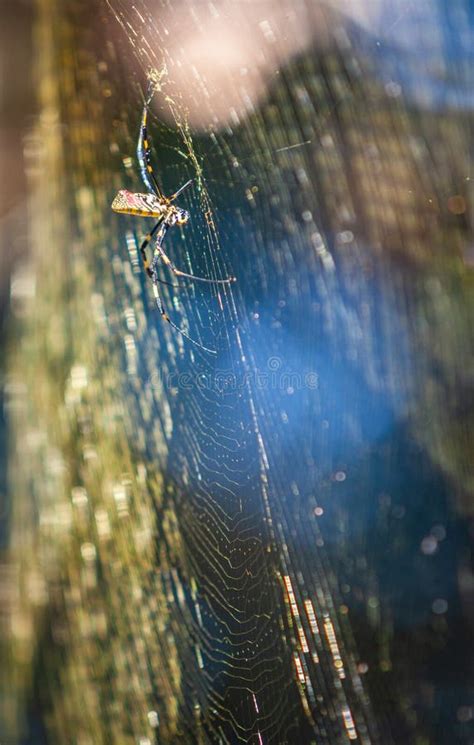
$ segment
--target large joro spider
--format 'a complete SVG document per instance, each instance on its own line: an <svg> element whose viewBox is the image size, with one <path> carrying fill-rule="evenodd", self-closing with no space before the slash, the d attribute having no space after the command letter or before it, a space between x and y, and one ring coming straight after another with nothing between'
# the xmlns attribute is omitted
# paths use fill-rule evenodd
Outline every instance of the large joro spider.
<svg viewBox="0 0 474 745"><path fill-rule="evenodd" d="M146 236L141 245L140 250L146 272L153 282L153 291L160 314L173 328L195 345L208 352L215 353L192 338L172 321L166 313L158 288L158 283L164 281L158 278L158 266L161 259L176 276L207 283L229 284L235 281L235 277L219 280L196 276L179 270L168 257L163 249L163 242L169 228L175 225L185 225L190 217L189 212L172 204L176 199L193 181L189 180L170 197L165 197L154 174L150 154L150 147L147 131L147 122L148 108L155 89L150 86L144 105L137 147L137 153L142 179L149 192L145 194L128 192L128 190L120 190L111 205L114 212L131 215L158 218L158 222ZM148 261L146 249L156 234L156 239L152 262Z"/></svg>

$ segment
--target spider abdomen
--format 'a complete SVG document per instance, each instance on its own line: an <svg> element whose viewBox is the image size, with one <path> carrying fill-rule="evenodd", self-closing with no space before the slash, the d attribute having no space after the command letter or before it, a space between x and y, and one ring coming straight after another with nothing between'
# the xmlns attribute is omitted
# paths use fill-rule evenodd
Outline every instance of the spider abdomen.
<svg viewBox="0 0 474 745"><path fill-rule="evenodd" d="M165 212L169 209L169 205L155 195L150 193L133 193L124 189L119 191L111 205L112 210L118 213L146 217L162 217Z"/></svg>

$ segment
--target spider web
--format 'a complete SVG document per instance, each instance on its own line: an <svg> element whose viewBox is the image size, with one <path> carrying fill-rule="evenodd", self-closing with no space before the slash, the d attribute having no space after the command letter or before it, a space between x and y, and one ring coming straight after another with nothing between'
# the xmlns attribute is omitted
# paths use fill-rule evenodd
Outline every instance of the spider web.
<svg viewBox="0 0 474 745"><path fill-rule="evenodd" d="M303 355L293 347L318 333L319 318L302 320L294 307L295 288L287 280L287 272L302 250L301 239L278 249L282 206L289 203L297 185L286 179L308 168L308 157L297 149L311 141L304 132L276 128L272 135L259 116L225 136L217 134L195 141L168 72L166 32L158 14L143 4L126 11L121 3L109 3L144 71L155 70L156 96L175 126L179 144L166 154L166 140L155 131L156 161L164 179L173 157L181 182L193 177L196 187L186 206L193 217L190 229L184 232L181 252L193 270L220 278L226 274L229 260L244 285L218 294L219 307L200 314L202 299L194 295L187 311L193 320L213 316L214 327L219 327L219 360L215 367L173 336L167 349L182 347L182 356L171 355L160 370L147 369L147 377L158 376L172 426L172 435L165 438L166 459L161 465L176 488L175 505L181 540L186 547L172 580L173 592L182 596L188 622L176 627L178 656L186 671L175 694L183 707L181 715L193 740L193 712L198 711L203 730L213 742L335 742L358 737L367 742L377 737L348 630L341 623L342 594L328 566L318 519L319 496L314 489L316 474L325 470L313 460L314 445L322 445L324 422L312 352ZM334 262L320 235L314 267L320 277L331 272ZM170 400L166 375L175 376L178 371L190 373L189 390L178 383L174 400ZM226 199L219 198L217 173L225 172ZM309 439L300 452L296 427ZM317 418L304 418L303 409L309 404ZM147 437L150 459L156 458L152 439ZM226 265L221 232L226 234ZM172 545L171 536L162 535L163 542ZM277 208L267 205L270 192Z"/></svg>

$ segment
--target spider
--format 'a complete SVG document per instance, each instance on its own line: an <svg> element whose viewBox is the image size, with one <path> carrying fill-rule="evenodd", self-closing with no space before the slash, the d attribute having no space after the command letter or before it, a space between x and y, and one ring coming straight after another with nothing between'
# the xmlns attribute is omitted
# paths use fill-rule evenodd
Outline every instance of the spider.
<svg viewBox="0 0 474 745"><path fill-rule="evenodd" d="M142 179L149 193L143 194L120 189L111 206L115 212L130 215L158 218L158 222L145 237L140 247L140 251L146 272L153 282L153 291L160 314L174 329L191 342L205 351L216 355L215 350L209 349L191 337L171 320L165 310L158 288L158 283L170 284L158 278L158 266L161 259L171 270L175 276L212 284L229 284L235 281L235 276L220 280L202 277L187 273L178 269L163 250L163 242L169 228L175 225L184 226L190 218L189 212L173 204L179 195L192 184L192 180L188 181L169 197L164 196L152 167L150 154L151 150L147 132L148 108L154 93L151 83L144 104L137 146L137 154ZM156 234L156 241L151 264L148 259L146 249Z"/></svg>

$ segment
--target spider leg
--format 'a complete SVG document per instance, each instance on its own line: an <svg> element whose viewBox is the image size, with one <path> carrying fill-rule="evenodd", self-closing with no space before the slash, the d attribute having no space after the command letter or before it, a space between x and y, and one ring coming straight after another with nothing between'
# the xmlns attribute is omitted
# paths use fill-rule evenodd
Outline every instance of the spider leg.
<svg viewBox="0 0 474 745"><path fill-rule="evenodd" d="M163 319L169 323L173 328L185 338L196 346L209 353L216 354L216 351L206 347L199 342L188 335L185 331L180 328L170 319L165 310L158 289L158 282L160 281L157 276L156 267L156 260L154 260L152 265L151 274L153 285L153 291L158 309Z"/></svg>
<svg viewBox="0 0 474 745"><path fill-rule="evenodd" d="M165 199L153 170L151 162L151 152L150 143L148 137L147 127L148 107L154 91L150 91L150 87L144 105L137 146L137 156L143 181L148 190L156 194L161 199Z"/></svg>
<svg viewBox="0 0 474 745"><path fill-rule="evenodd" d="M145 270L148 276L151 278L153 277L151 268L150 267L150 262L147 256L146 251L147 246L149 245L153 237L157 230L163 222L164 218L161 218L151 231L146 235L140 247L140 252ZM157 277L156 276L156 280L161 283L175 288L180 288L180 285L169 282Z"/></svg>
<svg viewBox="0 0 474 745"><path fill-rule="evenodd" d="M162 245L166 233L169 226L165 223L157 238L155 249L155 257L159 256L177 277L184 277L196 281L212 284L229 284L236 281L236 277L231 277L224 279L214 279L198 276L184 272L178 269L164 251Z"/></svg>
<svg viewBox="0 0 474 745"><path fill-rule="evenodd" d="M190 179L182 186L172 195L170 196L168 200L169 202L173 202L181 193L193 183L193 179Z"/></svg>
<svg viewBox="0 0 474 745"><path fill-rule="evenodd" d="M150 263L147 256L146 251L147 247L151 241L154 235L162 223L164 218L161 218L155 225L151 231L146 235L140 247L140 252L145 269L149 277L152 278L152 272L150 268Z"/></svg>

